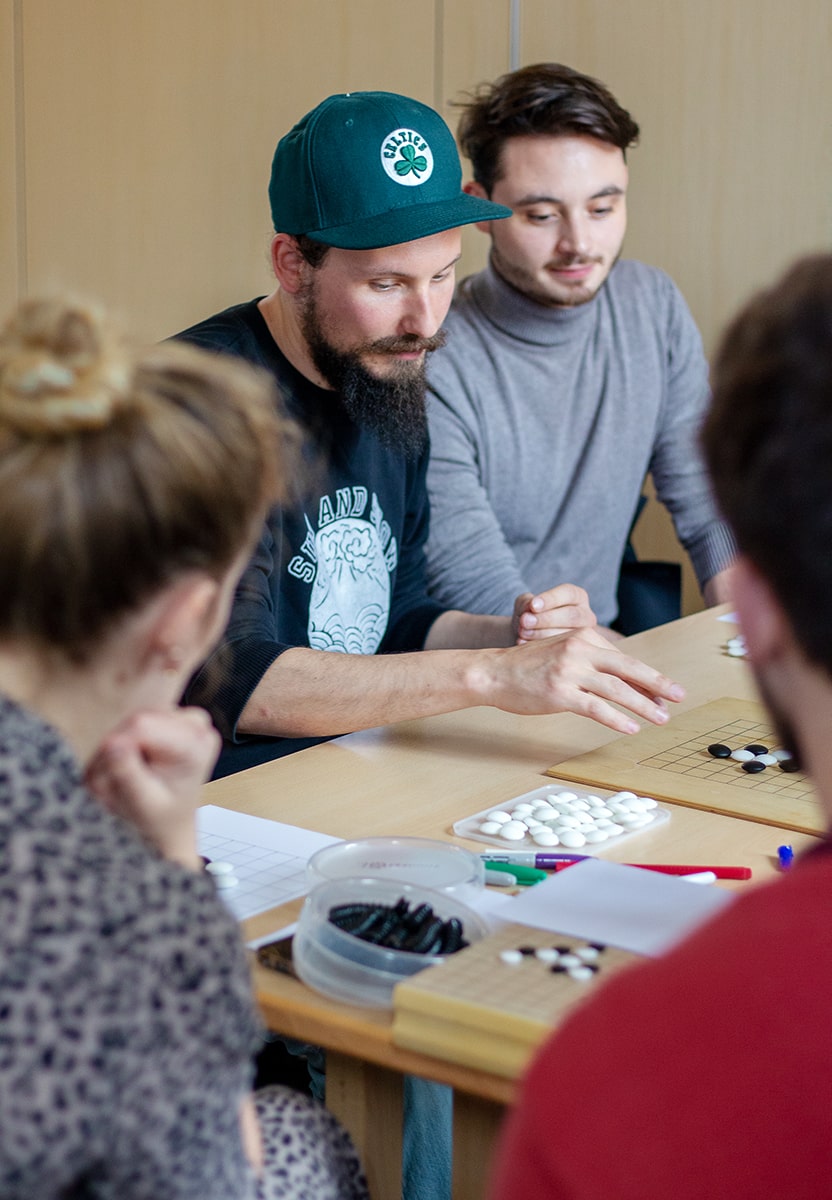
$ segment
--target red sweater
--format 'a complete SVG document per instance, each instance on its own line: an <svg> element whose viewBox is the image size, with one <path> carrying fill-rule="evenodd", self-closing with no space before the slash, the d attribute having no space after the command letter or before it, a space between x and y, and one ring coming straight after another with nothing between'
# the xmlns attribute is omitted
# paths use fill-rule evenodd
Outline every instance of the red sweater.
<svg viewBox="0 0 832 1200"><path fill-rule="evenodd" d="M504 1127L495 1162L491 1200L590 1200L814 1200L832 1195L832 853L825 843L782 879L751 892L668 955L614 976L593 1001L578 1010L539 1052L524 1081L520 1100Z"/></svg>

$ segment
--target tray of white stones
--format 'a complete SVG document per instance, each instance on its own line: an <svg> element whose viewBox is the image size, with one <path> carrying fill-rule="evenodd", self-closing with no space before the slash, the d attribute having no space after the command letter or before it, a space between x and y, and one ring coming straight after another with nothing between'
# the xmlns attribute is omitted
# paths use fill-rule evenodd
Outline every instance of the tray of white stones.
<svg viewBox="0 0 832 1200"><path fill-rule="evenodd" d="M457 821L453 827L454 834L507 849L541 849L562 847L566 850L580 850L586 846L591 854L615 845L636 833L656 827L670 819L669 811L660 807L655 799L626 791L609 792L597 789L583 793L556 784L541 787Z"/></svg>

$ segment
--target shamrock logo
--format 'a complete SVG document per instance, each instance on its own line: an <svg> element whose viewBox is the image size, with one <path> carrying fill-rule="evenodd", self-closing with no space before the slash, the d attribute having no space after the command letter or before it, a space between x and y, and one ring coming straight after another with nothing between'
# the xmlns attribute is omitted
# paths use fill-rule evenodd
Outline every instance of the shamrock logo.
<svg viewBox="0 0 832 1200"><path fill-rule="evenodd" d="M405 176L412 171L416 178L427 169L428 163L425 156L417 154L415 147L409 144L402 147L401 152L402 157L395 162L395 170L399 176Z"/></svg>
<svg viewBox="0 0 832 1200"><path fill-rule="evenodd" d="M389 178L398 184L411 187L423 184L431 177L434 169L434 157L429 143L418 131L406 128L392 130L383 140L380 147L380 156L382 167Z"/></svg>

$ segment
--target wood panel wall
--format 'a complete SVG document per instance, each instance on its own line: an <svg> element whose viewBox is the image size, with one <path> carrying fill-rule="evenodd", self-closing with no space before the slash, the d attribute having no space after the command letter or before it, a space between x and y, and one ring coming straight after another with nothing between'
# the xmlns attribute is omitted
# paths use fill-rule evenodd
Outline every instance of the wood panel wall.
<svg viewBox="0 0 832 1200"><path fill-rule="evenodd" d="M0 0L0 304L5 311L23 294L64 287L100 298L147 338L161 337L225 305L269 289L267 179L275 141L306 111L331 91L379 88L406 92L435 105L454 124L452 100L474 85L510 68L510 0L140 0ZM829 246L832 221L832 5L823 0L625 0L513 0L520 15L519 61L558 59L603 78L642 125L641 146L631 154L630 230L624 252L664 267L681 285L710 349L725 319L741 300L799 253ZM655 504L638 537L640 552L649 556L681 557L671 530ZM487 254L487 238L472 229L465 235L463 271L478 269ZM695 588L688 583L687 608L697 605Z"/></svg>

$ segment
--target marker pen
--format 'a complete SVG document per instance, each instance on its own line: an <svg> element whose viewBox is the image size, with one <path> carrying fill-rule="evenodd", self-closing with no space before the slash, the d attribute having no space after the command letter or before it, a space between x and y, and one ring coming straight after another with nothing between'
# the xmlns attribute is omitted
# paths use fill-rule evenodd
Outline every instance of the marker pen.
<svg viewBox="0 0 832 1200"><path fill-rule="evenodd" d="M518 885L523 886L529 885L543 881L548 878L545 870L519 864L490 862L487 866L487 874L505 874Z"/></svg>
<svg viewBox="0 0 832 1200"><path fill-rule="evenodd" d="M542 870L551 870L557 868L558 864L569 864L580 861L590 856L572 853L537 853L530 851L505 852L484 853L479 856L486 865L501 863L536 868Z"/></svg>
<svg viewBox="0 0 832 1200"><path fill-rule="evenodd" d="M644 863L624 863L623 865L665 874L677 876L688 876L701 873L711 873L716 879L731 880L746 880L751 878L752 874L751 868L740 866L710 866ZM559 871L571 865L567 862L555 863L552 869Z"/></svg>

